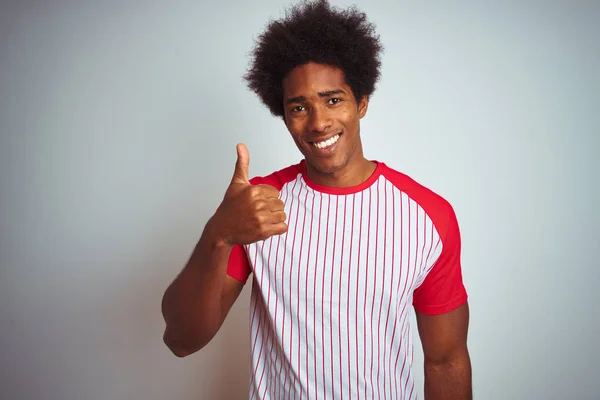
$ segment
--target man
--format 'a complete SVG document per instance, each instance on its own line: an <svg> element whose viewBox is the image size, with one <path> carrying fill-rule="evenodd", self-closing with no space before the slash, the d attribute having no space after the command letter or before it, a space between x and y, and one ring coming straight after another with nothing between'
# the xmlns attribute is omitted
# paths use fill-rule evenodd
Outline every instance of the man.
<svg viewBox="0 0 600 400"><path fill-rule="evenodd" d="M275 116L281 117L305 160L265 177L248 179L249 153L240 143L234 175L218 210L209 221L187 265L163 295L163 313L166 321L165 342L178 357L199 351L216 334L250 274L254 273L250 309L252 369L250 399L364 399L371 398L414 399L416 395L412 373L413 353L409 315L410 305L414 305L425 358L425 399L471 399L471 367L466 343L468 320L467 296L461 277L459 228L452 207L441 197L383 163L364 158L360 136L360 120L365 114L379 75L381 44L366 16L354 8L343 11L332 8L325 0L295 6L284 20L271 23L258 40L246 81Z"/></svg>

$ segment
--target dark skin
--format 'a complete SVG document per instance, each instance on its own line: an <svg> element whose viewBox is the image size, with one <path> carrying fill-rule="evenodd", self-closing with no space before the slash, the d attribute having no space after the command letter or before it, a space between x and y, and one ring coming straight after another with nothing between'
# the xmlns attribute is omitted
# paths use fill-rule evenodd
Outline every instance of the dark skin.
<svg viewBox="0 0 600 400"><path fill-rule="evenodd" d="M219 329L233 304L243 289L243 283L227 275L227 263L233 245L253 243L287 231L286 217L283 203L279 198L279 193L274 187L267 185L251 185L248 178L249 153L245 146L241 143L237 148L238 156L233 177L219 208L207 224L199 241L184 269L168 288L163 296L162 309L166 324L164 341L176 356L183 357L198 351L212 339Z"/></svg>
<svg viewBox="0 0 600 400"><path fill-rule="evenodd" d="M437 400L472 399L471 372L470 356L467 347L467 335L469 316L468 304L466 303L456 309L444 314L432 316L416 312L417 323L424 354L425 384L425 400Z"/></svg>
<svg viewBox="0 0 600 400"><path fill-rule="evenodd" d="M348 187L357 185L365 181L375 171L376 165L364 157L360 137L360 120L367 113L368 101L365 96L357 102L350 87L346 84L343 73L339 69L314 63L308 63L292 70L283 81L284 105L284 115L287 127L298 148L305 158L307 167L307 174L312 181L323 186L336 187ZM339 139L328 152L319 151L313 144L333 137L339 134Z"/></svg>
<svg viewBox="0 0 600 400"><path fill-rule="evenodd" d="M244 284L226 275L229 254L233 245L252 243L287 231L284 207L277 190L267 185L251 186L248 180L249 155L244 145L237 145L238 157L234 175L220 207L208 223L187 265L167 290L163 299L163 314L167 324L164 341L177 356L185 356L196 352L208 343L220 328L227 314L242 290ZM366 96L357 100L346 83L342 71L331 66L309 63L294 68L283 80L284 120L287 128L306 161L308 177L315 183L331 187L351 187L364 182L373 172L376 165L364 157L360 135L360 119L366 115L368 104ZM467 344L469 311L466 303L452 311L441 315L426 315L417 311L417 323L425 357L425 400L471 400L471 367ZM338 140L327 149L320 149L314 143Z"/></svg>

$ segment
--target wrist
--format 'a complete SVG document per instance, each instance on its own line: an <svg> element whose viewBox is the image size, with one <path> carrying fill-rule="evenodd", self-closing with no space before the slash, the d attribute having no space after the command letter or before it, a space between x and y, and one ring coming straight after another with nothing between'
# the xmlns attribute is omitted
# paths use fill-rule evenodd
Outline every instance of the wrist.
<svg viewBox="0 0 600 400"><path fill-rule="evenodd" d="M228 235L223 231L222 226L219 222L215 215L206 224L203 236L206 238L208 243L211 248L222 249L229 249L234 245L228 239Z"/></svg>

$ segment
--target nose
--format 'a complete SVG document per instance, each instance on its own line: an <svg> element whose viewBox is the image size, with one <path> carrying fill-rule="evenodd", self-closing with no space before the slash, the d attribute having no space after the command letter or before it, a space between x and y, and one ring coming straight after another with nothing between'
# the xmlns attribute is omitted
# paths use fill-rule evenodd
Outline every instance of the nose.
<svg viewBox="0 0 600 400"><path fill-rule="evenodd" d="M310 119L309 124L311 131L318 133L322 133L328 130L332 124L332 120L330 115L327 109L320 107L313 107L310 113Z"/></svg>

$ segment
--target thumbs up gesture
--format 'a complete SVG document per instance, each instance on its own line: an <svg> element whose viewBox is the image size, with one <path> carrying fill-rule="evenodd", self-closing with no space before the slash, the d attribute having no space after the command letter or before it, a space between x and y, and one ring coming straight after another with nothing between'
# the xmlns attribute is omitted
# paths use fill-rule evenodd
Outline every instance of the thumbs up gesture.
<svg viewBox="0 0 600 400"><path fill-rule="evenodd" d="M270 185L251 185L248 178L249 154L245 145L237 144L237 160L233 176L220 207L215 214L214 218L217 222L222 239L228 244L248 244L263 240L275 235L287 232L286 216L284 209L284 204L279 198L279 191Z"/></svg>

